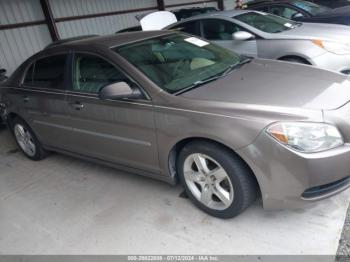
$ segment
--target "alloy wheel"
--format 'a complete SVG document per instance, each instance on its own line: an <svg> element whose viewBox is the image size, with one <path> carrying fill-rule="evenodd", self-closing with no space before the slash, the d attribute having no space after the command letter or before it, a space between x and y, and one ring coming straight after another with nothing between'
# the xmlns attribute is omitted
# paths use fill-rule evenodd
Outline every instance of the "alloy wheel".
<svg viewBox="0 0 350 262"><path fill-rule="evenodd" d="M20 124L16 123L14 127L14 131L15 137L18 143L21 148L28 156L33 157L36 153L36 148L34 140L31 134L27 128Z"/></svg>
<svg viewBox="0 0 350 262"><path fill-rule="evenodd" d="M224 168L216 161L207 155L198 153L190 154L185 160L184 165L184 176L186 184L193 195L196 199L209 208L217 210L223 210L227 208L232 204L234 197L234 190L230 179Z"/></svg>

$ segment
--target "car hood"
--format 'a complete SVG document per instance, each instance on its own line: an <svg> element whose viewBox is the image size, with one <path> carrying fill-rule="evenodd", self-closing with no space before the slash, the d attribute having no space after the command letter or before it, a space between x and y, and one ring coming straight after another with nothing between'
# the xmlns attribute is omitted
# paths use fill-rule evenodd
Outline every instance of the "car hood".
<svg viewBox="0 0 350 262"><path fill-rule="evenodd" d="M350 43L350 33L349 26L339 25L320 23L303 23L299 26L290 30L275 34L273 36L274 39L316 39L333 41L337 41L345 43Z"/></svg>
<svg viewBox="0 0 350 262"><path fill-rule="evenodd" d="M270 60L260 59L255 59L249 63L244 65L239 69L232 71L229 75L182 94L181 97L199 100L236 103L241 104L287 107L310 109L329 110L338 108L350 101L350 78L344 75L317 68L310 66Z"/></svg>

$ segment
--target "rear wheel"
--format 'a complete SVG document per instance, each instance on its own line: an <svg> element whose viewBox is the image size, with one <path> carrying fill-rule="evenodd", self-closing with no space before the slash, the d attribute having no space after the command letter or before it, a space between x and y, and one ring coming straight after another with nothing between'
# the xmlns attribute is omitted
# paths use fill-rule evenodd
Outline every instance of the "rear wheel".
<svg viewBox="0 0 350 262"><path fill-rule="evenodd" d="M207 142L192 142L184 147L179 156L177 163L177 170L181 181L185 188L186 192L195 205L209 214L221 218L230 218L239 214L251 204L256 199L257 193L257 185L254 176L249 168L239 157L229 150L216 144Z"/></svg>
<svg viewBox="0 0 350 262"><path fill-rule="evenodd" d="M47 153L42 147L31 128L21 119L19 118L15 118L12 122L12 131L14 135L17 144L23 153L30 159L35 161L40 160L46 157Z"/></svg>

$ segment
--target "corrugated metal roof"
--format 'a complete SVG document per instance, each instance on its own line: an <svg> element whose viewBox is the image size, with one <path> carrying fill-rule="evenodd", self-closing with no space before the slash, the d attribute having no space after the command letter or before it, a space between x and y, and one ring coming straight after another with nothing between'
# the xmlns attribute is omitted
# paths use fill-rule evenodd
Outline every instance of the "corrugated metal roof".
<svg viewBox="0 0 350 262"><path fill-rule="evenodd" d="M12 73L15 68L31 55L41 50L51 42L50 34L46 25L31 26L6 30L0 30L0 66L7 69L8 73ZM157 0L49 0L55 18L92 14L125 10L143 8L157 7ZM67 38L81 35L96 34L100 35L113 33L127 27L138 25L138 21L134 17L142 12L132 13L62 22L57 23L58 32L61 38ZM0 23L2 25L43 20L44 16L40 4L40 0L0 0ZM197 0L165 0L166 5L192 2ZM217 6L217 3L208 3L207 6ZM185 7L198 6L204 6L200 4Z"/></svg>

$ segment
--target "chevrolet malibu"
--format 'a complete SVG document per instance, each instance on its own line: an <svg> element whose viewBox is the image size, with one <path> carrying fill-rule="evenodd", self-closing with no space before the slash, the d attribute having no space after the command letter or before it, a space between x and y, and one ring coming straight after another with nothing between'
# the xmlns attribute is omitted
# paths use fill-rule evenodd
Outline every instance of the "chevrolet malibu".
<svg viewBox="0 0 350 262"><path fill-rule="evenodd" d="M166 27L168 29L173 29L203 37L221 46L232 50L240 54L267 59L273 59L293 62L311 65L338 72L350 75L350 31L348 26L342 25L307 23L295 22L284 18L269 14L250 10L233 10L229 11L216 12L192 17Z"/></svg>
<svg viewBox="0 0 350 262"><path fill-rule="evenodd" d="M234 217L248 207L260 194L266 209L290 208L337 194L350 186L350 83L348 78L344 75L308 66L270 60L246 58L194 36L170 31L150 31L114 35L69 41L49 47L30 58L19 67L1 89L1 111L13 133L19 147L27 157L33 160L42 160L50 150L86 159L175 184L179 180L195 205L211 215L222 218Z"/></svg>

